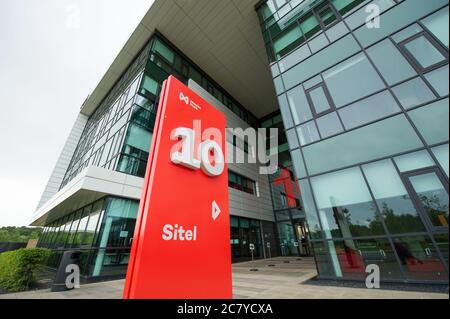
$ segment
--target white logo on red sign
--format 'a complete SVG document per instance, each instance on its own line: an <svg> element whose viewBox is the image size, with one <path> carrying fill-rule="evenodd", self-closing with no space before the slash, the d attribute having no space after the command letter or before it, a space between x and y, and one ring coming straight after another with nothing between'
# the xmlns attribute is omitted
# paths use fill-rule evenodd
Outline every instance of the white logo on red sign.
<svg viewBox="0 0 450 319"><path fill-rule="evenodd" d="M194 109L198 111L199 110L201 110L201 107L197 104L194 102L187 96L182 92L180 92L180 101L183 101L186 105L190 106Z"/></svg>

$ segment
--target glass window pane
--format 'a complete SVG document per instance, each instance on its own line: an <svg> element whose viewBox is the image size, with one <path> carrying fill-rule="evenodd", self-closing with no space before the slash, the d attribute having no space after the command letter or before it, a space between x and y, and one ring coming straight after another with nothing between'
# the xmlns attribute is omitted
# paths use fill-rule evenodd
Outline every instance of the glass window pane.
<svg viewBox="0 0 450 319"><path fill-rule="evenodd" d="M326 50L321 50L309 58L307 63L301 63L293 67L283 74L283 79L287 89L293 88L294 87L308 79L314 76L319 72L333 66L335 62L332 61L340 61L345 58L360 51L361 49L352 35L348 35L335 42Z"/></svg>
<svg viewBox="0 0 450 319"><path fill-rule="evenodd" d="M131 246L131 241L134 235L134 228L136 220L139 203L135 201L115 198L109 200L107 208L107 213L104 218L102 226L102 235L101 235L98 243L100 247L127 247Z"/></svg>
<svg viewBox="0 0 450 319"><path fill-rule="evenodd" d="M306 169L304 165L303 158L302 158L300 150L296 150L292 152L292 159L294 166L297 179L298 178L303 178L307 176L306 171Z"/></svg>
<svg viewBox="0 0 450 319"><path fill-rule="evenodd" d="M340 38L344 35L348 33L348 30L346 26L343 22L339 22L339 23L327 30L326 33L329 39L333 42Z"/></svg>
<svg viewBox="0 0 450 319"><path fill-rule="evenodd" d="M422 31L423 31L422 27L416 23L416 24L413 25L408 27L405 29L399 32L392 37L395 42L398 43L402 42L407 39Z"/></svg>
<svg viewBox="0 0 450 319"><path fill-rule="evenodd" d="M290 148L291 150L299 147L298 139L296 133L294 129L292 129L287 131L286 130L286 134Z"/></svg>
<svg viewBox="0 0 450 319"><path fill-rule="evenodd" d="M317 119L317 123L322 138L326 138L337 134L343 132L343 128L341 122L340 122L336 112L334 112Z"/></svg>
<svg viewBox="0 0 450 319"><path fill-rule="evenodd" d="M449 177L449 143L445 145L439 146L432 149L433 152L438 161L448 177Z"/></svg>
<svg viewBox="0 0 450 319"><path fill-rule="evenodd" d="M324 74L324 78L331 95L337 107L341 107L351 102L370 94L382 89L385 87L381 79L364 54L358 54L358 55L349 59L327 71ZM360 80L364 78L364 82Z"/></svg>
<svg viewBox="0 0 450 319"><path fill-rule="evenodd" d="M413 76L417 74L412 67L398 50L389 39L387 39L376 45L367 50L369 55L389 85L395 84Z"/></svg>
<svg viewBox="0 0 450 319"><path fill-rule="evenodd" d="M445 142L449 140L449 99L445 99L409 112L411 118L419 131L425 139L428 144L431 145L436 144L441 142Z"/></svg>
<svg viewBox="0 0 450 319"><path fill-rule="evenodd" d="M317 174L328 171L353 165L359 163L378 159L395 154L414 150L424 146L423 144L404 115L399 115L394 117L342 134L303 148L306 165L310 174Z"/></svg>
<svg viewBox="0 0 450 319"><path fill-rule="evenodd" d="M87 224L85 237L83 240L84 244L88 244L93 243L97 230L100 224L99 222L101 219L103 215L103 206L104 200L99 200L101 201L96 202L93 207L88 224Z"/></svg>
<svg viewBox="0 0 450 319"><path fill-rule="evenodd" d="M84 245L84 241L83 241L87 224L88 224L89 216L90 210L89 212L89 207L87 208L85 208L83 212L83 216L79 224L78 230L73 243L74 247L79 247L83 245Z"/></svg>
<svg viewBox="0 0 450 319"><path fill-rule="evenodd" d="M278 95L283 93L285 91L283 83L282 78L280 75L279 77L274 79L274 83L276 92Z"/></svg>
<svg viewBox="0 0 450 319"><path fill-rule="evenodd" d="M404 45L405 47L421 66L424 69L428 68L440 62L445 60L445 56L423 35L412 40Z"/></svg>
<svg viewBox="0 0 450 319"><path fill-rule="evenodd" d="M149 76L145 76L144 79L142 86L142 88L151 93L154 95L156 95L158 88L158 82L154 80L150 77ZM144 94L146 93L144 92L143 92Z"/></svg>
<svg viewBox="0 0 450 319"><path fill-rule="evenodd" d="M332 0L332 2L335 7L341 14L341 15L345 15L346 13L350 11L358 5L363 2L365 1L363 0Z"/></svg>
<svg viewBox="0 0 450 319"><path fill-rule="evenodd" d="M311 119L312 119L312 115L310 107L305 94L303 88L300 86L288 92L287 95L295 124L298 125Z"/></svg>
<svg viewBox="0 0 450 319"><path fill-rule="evenodd" d="M329 44L329 42L327 38L323 32L322 34L321 34L308 42L312 52L314 53L325 47L325 46Z"/></svg>
<svg viewBox="0 0 450 319"><path fill-rule="evenodd" d="M314 239L318 239L322 238L321 227L318 218L316 207L314 202L310 185L308 180L300 180L299 183L300 191L302 195L303 207L304 212L305 212L309 229L311 238Z"/></svg>
<svg viewBox="0 0 450 319"><path fill-rule="evenodd" d="M174 63L175 56L171 49L168 48L165 44L158 40L156 40L154 50L158 53L168 61L172 64Z"/></svg>
<svg viewBox="0 0 450 319"><path fill-rule="evenodd" d="M435 234L434 237L437 246L442 255L443 258L448 268L449 250L449 237L448 233L446 234Z"/></svg>
<svg viewBox="0 0 450 319"><path fill-rule="evenodd" d="M426 78L441 97L446 96L449 94L449 65L447 65L443 67L426 74L425 76Z"/></svg>
<svg viewBox="0 0 450 319"><path fill-rule="evenodd" d="M286 129L288 129L294 126L294 125L289 105L286 95L280 95L278 99L281 113L283 120L284 125Z"/></svg>
<svg viewBox="0 0 450 319"><path fill-rule="evenodd" d="M426 28L434 34L445 46L449 47L449 8L448 6L443 9L428 17L421 22L426 26Z"/></svg>
<svg viewBox="0 0 450 319"><path fill-rule="evenodd" d="M152 138L152 133L141 126L133 123L131 123L128 129L125 143L124 144L143 151L145 152L149 152Z"/></svg>
<svg viewBox="0 0 450 319"><path fill-rule="evenodd" d="M282 57L291 51L301 43L303 42L302 31L296 26L289 30L283 31L283 35L279 37L275 40L273 45L275 53L278 59Z"/></svg>
<svg viewBox="0 0 450 319"><path fill-rule="evenodd" d="M298 249L295 245L297 242L294 232L294 228L291 222L279 222L281 223L277 223L278 229L279 239L281 248L281 252L282 256L298 256Z"/></svg>
<svg viewBox="0 0 450 319"><path fill-rule="evenodd" d="M303 146L314 142L320 140L320 137L316 127L314 121L312 121L302 125L298 128L298 135L300 140L300 144Z"/></svg>
<svg viewBox="0 0 450 319"><path fill-rule="evenodd" d="M307 17L302 19L302 22L300 22L300 26L306 38L310 38L315 34L321 30L320 24L319 23L315 16L311 13Z"/></svg>
<svg viewBox="0 0 450 319"><path fill-rule="evenodd" d="M271 66L272 77L277 77L280 73L279 69L278 64L276 64L276 63Z"/></svg>
<svg viewBox="0 0 450 319"><path fill-rule="evenodd" d="M309 91L308 92L312 102L317 114L323 113L324 112L330 109L330 104L325 93L324 87L322 85Z"/></svg>
<svg viewBox="0 0 450 319"><path fill-rule="evenodd" d="M78 229L79 224L82 211L80 210L81 211L77 211L74 216L75 216L72 225L70 232L70 234L66 244L66 247L70 248L72 247L74 238Z"/></svg>
<svg viewBox="0 0 450 319"><path fill-rule="evenodd" d="M402 172L406 172L415 170L434 166L435 164L433 160L427 151L422 151L408 154L401 156L395 158L395 161L401 173Z"/></svg>
<svg viewBox="0 0 450 319"><path fill-rule="evenodd" d="M326 248L323 242L319 241L317 242L315 241L311 243L314 251L314 255L316 259L318 270L319 276L334 276L333 270L331 267L328 257L328 253Z"/></svg>
<svg viewBox="0 0 450 319"><path fill-rule="evenodd" d="M436 173L431 173L409 177L409 179L423 206L433 226L438 227L444 227L448 228L449 206L449 199L448 194Z"/></svg>
<svg viewBox="0 0 450 319"><path fill-rule="evenodd" d="M311 55L311 52L308 45L304 44L290 54L279 61L279 64L281 72L284 72L292 67L297 64L301 62L307 58Z"/></svg>
<svg viewBox="0 0 450 319"><path fill-rule="evenodd" d="M416 78L393 88L393 92L399 100L402 106L407 109L429 102L435 99L435 96L425 83L421 78Z"/></svg>
<svg viewBox="0 0 450 319"><path fill-rule="evenodd" d="M395 100L387 90L383 92L348 106L339 110L339 113L346 129L351 129L362 125L385 117L400 111L399 107Z"/></svg>
<svg viewBox="0 0 450 319"><path fill-rule="evenodd" d="M362 7L355 12L350 15L345 19L350 28L353 30L365 23L367 18L367 11L366 13L367 7L365 6ZM377 5L380 10L380 13L382 13L393 6L396 5L396 0L374 0L370 3L376 5Z"/></svg>
<svg viewBox="0 0 450 319"><path fill-rule="evenodd" d="M373 264L379 266L381 278L381 280L394 279L402 278L402 275L390 242L386 239L369 239L365 240L355 240L335 241L330 252L336 257L337 276L349 279L356 279L363 280L367 277L367 273L365 271L366 265Z"/></svg>
<svg viewBox="0 0 450 319"><path fill-rule="evenodd" d="M343 238L384 234L383 227L376 213L374 204L361 172L359 168L352 168L310 179L311 183L318 207L319 211L319 216L321 221L327 238Z"/></svg>
<svg viewBox="0 0 450 319"><path fill-rule="evenodd" d="M394 246L402 265L407 278L418 280L441 280L448 281L448 274L437 253L434 245L429 236L417 236L415 237L403 237L394 239Z"/></svg>
<svg viewBox="0 0 450 319"><path fill-rule="evenodd" d="M391 160L386 160L372 164L364 165L363 169L373 194L390 233L395 234L413 232L422 232L426 230L418 213L415 208L413 203L409 196L407 191Z"/></svg>
<svg viewBox="0 0 450 319"><path fill-rule="evenodd" d="M310 79L303 83L305 90L308 90L318 85L323 82L322 76L320 75L318 75Z"/></svg>
<svg viewBox="0 0 450 319"><path fill-rule="evenodd" d="M328 6L319 12L318 14L322 22L325 26L327 26L333 22L337 20L337 18L333 10Z"/></svg>

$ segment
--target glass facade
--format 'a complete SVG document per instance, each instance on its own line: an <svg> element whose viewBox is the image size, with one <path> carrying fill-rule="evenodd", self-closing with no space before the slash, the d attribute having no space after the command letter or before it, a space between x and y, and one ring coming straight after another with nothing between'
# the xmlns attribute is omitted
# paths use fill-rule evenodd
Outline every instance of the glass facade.
<svg viewBox="0 0 450 319"><path fill-rule="evenodd" d="M187 84L189 78L193 79L242 119L253 126L256 122L256 117L242 106L203 72L173 47L160 35L155 34L117 83L101 103L94 113L90 116L60 188L65 186L84 169L91 165L117 171L135 176L144 177L158 105L158 100L163 81L171 74Z"/></svg>
<svg viewBox="0 0 450 319"><path fill-rule="evenodd" d="M154 35L91 116L86 125L60 188L64 187L84 169L90 166L96 166L144 178L158 106L159 95L163 82L169 75L173 75L186 84L190 78L198 83L242 119L251 125L256 125L256 117L247 110L159 34ZM49 221L39 242L39 246L52 249L53 253L49 263L50 267L57 268L64 251L75 249L82 251L81 272L84 277L101 277L120 276L126 273L138 210L139 202L132 200L108 196L96 202L60 218L52 216L53 221ZM231 222L233 261L251 260L249 244L255 244L254 258L261 258L268 255L277 256L278 252L276 245L274 223L235 217L231 217ZM229 171L229 187L258 197L258 186L256 182L245 177ZM241 147L245 153L249 151L249 145L243 142ZM263 242L272 242L272 248L264 246ZM235 147L241 146L235 143Z"/></svg>
<svg viewBox="0 0 450 319"><path fill-rule="evenodd" d="M255 245L254 258L281 256L307 256L314 253L319 274L323 278L364 280L366 265L378 264L383 280L431 282L448 282L448 238L449 202L448 198L449 154L448 0L268 0L256 8L269 59L280 110L259 121L207 75L158 33L153 36L89 118L60 188L62 188L89 166L96 166L144 178L162 82L171 74L183 82L193 79L249 125L280 129L278 139L279 169L269 177L271 195L276 223L231 216L231 247L234 261L251 260L250 244ZM107 196L91 204L60 217L52 216L38 245L54 250L49 265L56 268L65 249L82 250L81 270L85 277L123 276L127 267L138 207L137 201ZM257 182L230 171L229 187L259 197ZM366 28L367 4L375 4L380 8L383 25L378 29ZM248 153L250 145L233 140L233 144ZM266 136L268 152L273 136Z"/></svg>
<svg viewBox="0 0 450 319"><path fill-rule="evenodd" d="M366 265L376 264L380 267L382 280L430 282L448 282L448 147L449 143L448 16L448 1L384 0L329 0L305 1L269 0L257 8L267 50L288 143L292 165L298 184L301 207L309 226L309 236L321 278L364 280ZM280 237L288 244L294 235L289 226L292 212L280 210L276 212ZM365 26L367 4L377 4L381 10L381 27L374 30Z"/></svg>
<svg viewBox="0 0 450 319"><path fill-rule="evenodd" d="M298 167L294 168L298 163L293 163L289 149L289 143L293 143L298 146L297 139L294 130L284 131L281 113L277 112L261 120L261 126L268 129L275 128L279 129L278 142L278 153L279 159L278 168L275 174L269 175L271 194L275 217L277 224L277 232L278 246L280 250L280 255L285 256L309 256L311 252L309 237L309 229L306 223L306 217L300 200L301 196L299 185L296 182L297 178L295 172L296 171L302 176L307 176L302 174L306 174L303 167ZM266 136L267 144L267 151L270 152L270 140L275 137L270 136Z"/></svg>
<svg viewBox="0 0 450 319"><path fill-rule="evenodd" d="M57 268L64 252L70 250L76 250L81 252L80 272L84 277L114 277L126 274L134 232L139 205L139 201L113 197L105 197L64 217L49 223L45 228L39 242L39 247L52 249L52 255L47 266ZM251 260L250 243L256 247L253 256L256 259L271 255L278 256L278 250L276 246L274 223L232 216L230 220L231 229L231 246L233 262ZM268 241L272 244L272 251L268 251L271 247L264 246Z"/></svg>

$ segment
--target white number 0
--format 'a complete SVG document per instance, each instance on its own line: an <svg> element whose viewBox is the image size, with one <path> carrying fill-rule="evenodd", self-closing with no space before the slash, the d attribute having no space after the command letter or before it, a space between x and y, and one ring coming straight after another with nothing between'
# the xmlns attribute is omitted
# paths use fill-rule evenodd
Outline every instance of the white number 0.
<svg viewBox="0 0 450 319"><path fill-rule="evenodd" d="M173 152L171 155L171 161L177 165L181 165L194 170L201 169L207 176L218 176L222 174L224 170L224 154L219 144L212 140L203 141L199 146L198 151L198 156L199 160L195 158L195 131L188 128L181 127L174 130L170 139L176 140L181 138L181 142L182 148L181 152ZM211 151L214 153L215 165L213 166L210 160L210 156Z"/></svg>

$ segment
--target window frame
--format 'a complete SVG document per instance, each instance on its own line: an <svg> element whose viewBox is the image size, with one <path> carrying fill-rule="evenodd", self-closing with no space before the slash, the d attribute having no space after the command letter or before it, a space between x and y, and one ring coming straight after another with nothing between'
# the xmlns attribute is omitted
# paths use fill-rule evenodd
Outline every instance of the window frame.
<svg viewBox="0 0 450 319"><path fill-rule="evenodd" d="M313 12L319 22L320 25L323 31L325 31L332 27L341 21L341 16L334 6L330 3L325 2L320 8L313 8ZM326 10L328 9L329 9L331 10L336 19L332 22L326 25L325 24L320 14Z"/></svg>
<svg viewBox="0 0 450 319"><path fill-rule="evenodd" d="M325 82L322 80L323 81L305 90L305 94L310 107L311 111L313 115L313 119L316 119L323 116L333 112L337 110L336 109L334 102ZM316 90L320 88L321 87L322 88L326 98L329 105L329 109L321 112L317 112L315 104L311 96L311 92Z"/></svg>
<svg viewBox="0 0 450 319"><path fill-rule="evenodd" d="M396 44L398 49L412 66L417 73L421 75L444 66L449 63L449 58L448 51L432 36L431 36L425 29ZM434 64L425 68L420 63L411 52L407 49L406 45L419 38L424 37L436 50L444 56L444 60Z"/></svg>
<svg viewBox="0 0 450 319"><path fill-rule="evenodd" d="M441 226L435 226L430 218L426 209L422 203L410 179L412 177L424 175L434 173L438 179L441 183L445 191L449 194L449 186L447 181L440 168L435 164L434 166L426 168L418 169L410 172L400 173L400 176L414 205L416 209L419 213L422 219L425 226L430 233L441 232L448 232L449 227Z"/></svg>

